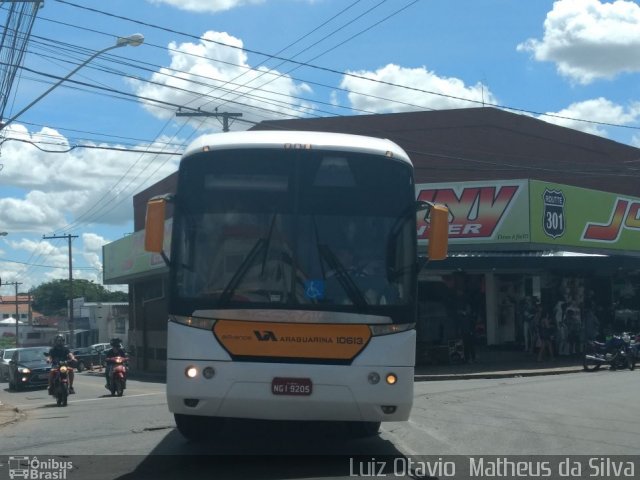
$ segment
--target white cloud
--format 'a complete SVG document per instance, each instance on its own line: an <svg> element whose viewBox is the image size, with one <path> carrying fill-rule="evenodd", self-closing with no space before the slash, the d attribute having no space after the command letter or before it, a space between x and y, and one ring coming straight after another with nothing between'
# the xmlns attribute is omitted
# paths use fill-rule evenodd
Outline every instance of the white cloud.
<svg viewBox="0 0 640 480"><path fill-rule="evenodd" d="M248 5L254 5L264 3L266 0L146 0L150 3L155 4L166 4L182 10L197 12L207 12L214 13Z"/></svg>
<svg viewBox="0 0 640 480"><path fill-rule="evenodd" d="M241 112L243 120L260 121L266 118L279 118L314 108L310 103L292 98L311 91L306 84L296 83L288 76L262 66L252 70L243 48L243 41L224 32L209 31L205 33L199 43L169 43L171 60L169 68L164 68L152 75L150 80L156 84L148 84L132 81L137 95L157 99L192 109L197 108L210 112L219 107L220 111ZM150 102L144 105L155 116L165 119L175 117L175 111L160 108ZM220 120L208 119L208 125L220 131ZM191 122L199 128L204 117L198 117ZM243 124L243 131L248 126Z"/></svg>
<svg viewBox="0 0 640 480"><path fill-rule="evenodd" d="M6 242L13 251L25 252L29 257L28 264L15 261L2 261L2 277L7 281L17 279L21 282L20 291L26 291L42 283L63 278L68 278L68 241L46 239L36 240L25 238L18 240L9 241L7 236ZM83 279L102 284L102 246L112 241L94 233L82 233L79 239L73 239L72 246L72 252L74 257L73 272L73 279ZM127 291L126 285L108 287L112 290ZM78 256L82 256L83 262L78 262Z"/></svg>
<svg viewBox="0 0 640 480"><path fill-rule="evenodd" d="M148 155L103 149L78 149L63 153L44 152L29 143L6 141L2 146L2 163L4 167L0 176L0 187L3 191L0 201L0 230L12 232L48 233L59 230L72 222L79 221L85 223L97 221L102 223L121 224L132 220L132 195L146 186L165 177L177 169L178 157ZM54 130L45 128L31 135L22 125L12 124L3 131L6 137L38 142L45 141L54 145L40 143L41 147L53 150L68 149L68 140ZM108 148L116 145L100 145Z"/></svg>
<svg viewBox="0 0 640 480"><path fill-rule="evenodd" d="M96 270L91 271L90 275L101 278L101 276L103 265L101 260L102 258L102 247L112 241L107 239L102 236L94 233L84 233L82 236L82 240L83 250L82 254L87 264Z"/></svg>
<svg viewBox="0 0 640 480"><path fill-rule="evenodd" d="M557 112L546 112L555 116L541 116L541 120L588 133L606 137L608 136L606 126L572 119L587 119L591 121L619 125L626 125L637 121L640 116L640 104L634 103L627 107L616 104L607 99L601 97L580 102L574 103L563 109Z"/></svg>
<svg viewBox="0 0 640 480"><path fill-rule="evenodd" d="M25 292L41 283L67 277L68 273L68 251L66 243L56 246L50 240L34 240L23 238L19 240L7 240L8 245L15 251L22 251L29 254L29 265L17 262L2 262L3 277L11 281L18 280L21 284L18 290ZM45 264L48 268L44 268Z"/></svg>
<svg viewBox="0 0 640 480"><path fill-rule="evenodd" d="M536 60L554 62L560 74L585 85L599 78L612 78L620 73L640 71L640 7L635 2L622 0L611 2L604 2L597 0L560 0L555 2L544 23L544 34L542 40L529 39L516 47L520 51L530 51Z"/></svg>
<svg viewBox="0 0 640 480"><path fill-rule="evenodd" d="M407 111L414 111L420 109L444 109L478 107L484 102L491 103L497 103L496 99L486 86L479 83L468 86L460 79L449 77L441 77L423 67L417 68L405 68L391 63L375 71L353 71L347 73L373 80L371 81L351 76L344 76L339 87L349 90L348 97L352 107L371 112L380 113L387 113ZM392 85L402 85L410 88L397 87Z"/></svg>

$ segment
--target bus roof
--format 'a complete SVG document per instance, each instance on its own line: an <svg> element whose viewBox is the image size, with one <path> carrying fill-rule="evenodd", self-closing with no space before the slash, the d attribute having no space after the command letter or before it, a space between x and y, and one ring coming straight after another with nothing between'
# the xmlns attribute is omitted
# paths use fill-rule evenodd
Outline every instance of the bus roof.
<svg viewBox="0 0 640 480"><path fill-rule="evenodd" d="M182 157L183 158L202 151L205 146L212 150L250 148L291 148L295 145L310 145L312 149L331 150L366 153L388 156L411 164L409 157L402 148L390 140L373 137L338 133L303 131L243 131L241 132L231 132L203 135L192 142L185 151Z"/></svg>

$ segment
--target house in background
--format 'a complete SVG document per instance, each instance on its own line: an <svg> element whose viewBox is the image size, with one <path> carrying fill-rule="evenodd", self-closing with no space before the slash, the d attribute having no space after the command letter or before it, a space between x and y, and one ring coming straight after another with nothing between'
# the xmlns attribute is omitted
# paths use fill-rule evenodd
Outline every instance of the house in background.
<svg viewBox="0 0 640 480"><path fill-rule="evenodd" d="M16 308L18 313L18 334L20 347L50 345L53 338L57 332L57 325L46 321L41 322L45 317L39 312L32 309L31 304L32 298L28 295L18 295L16 300L16 296L4 295L0 297L0 337L15 339L16 333Z"/></svg>
<svg viewBox="0 0 640 480"><path fill-rule="evenodd" d="M18 320L18 336L19 340L18 347L41 346L50 345L57 332L57 327L52 327L44 325L28 324ZM6 339L10 339L10 343L14 341L16 336L16 321L14 317L8 317L0 321L0 338Z"/></svg>
<svg viewBox="0 0 640 480"><path fill-rule="evenodd" d="M16 310L18 314L18 319L26 324L30 324L37 323L37 319L43 315L41 313L32 310L31 305L32 298L28 295L19 295L17 297L17 309L16 306L16 296L0 295L0 320L10 318L16 318Z"/></svg>
<svg viewBox="0 0 640 480"><path fill-rule="evenodd" d="M121 339L124 346L128 345L129 314L129 302L86 302L84 297L74 299L73 303L74 313L74 332L75 338L74 347L87 346L97 343L108 343L110 339L116 337ZM71 333L66 320L62 329L67 333Z"/></svg>

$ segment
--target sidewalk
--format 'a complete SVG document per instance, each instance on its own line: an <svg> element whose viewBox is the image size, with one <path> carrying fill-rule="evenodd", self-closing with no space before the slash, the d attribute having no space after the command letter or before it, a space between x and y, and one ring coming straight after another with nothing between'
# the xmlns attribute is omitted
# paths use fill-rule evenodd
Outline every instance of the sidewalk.
<svg viewBox="0 0 640 480"><path fill-rule="evenodd" d="M477 360L473 363L451 364L416 365L415 372L415 381L426 381L449 380L500 378L543 375L552 375L581 372L583 371L582 362L582 356L565 356L537 362L537 356L521 351L484 348L477 351Z"/></svg>
<svg viewBox="0 0 640 480"><path fill-rule="evenodd" d="M582 355L570 357L565 356L537 363L537 356L517 350L506 350L481 347L477 351L477 361L471 364L417 364L415 370L415 381L452 380L494 378L504 378L521 376L552 375L578 372L582 372ZM145 372L131 368L128 374L130 379L140 381L166 383L166 372ZM104 370L100 368L89 372L94 375L104 375Z"/></svg>

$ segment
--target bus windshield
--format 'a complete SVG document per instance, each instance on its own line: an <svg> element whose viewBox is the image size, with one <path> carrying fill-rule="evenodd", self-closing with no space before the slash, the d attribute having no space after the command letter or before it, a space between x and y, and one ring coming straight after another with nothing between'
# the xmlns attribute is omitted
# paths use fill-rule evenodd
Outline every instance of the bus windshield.
<svg viewBox="0 0 640 480"><path fill-rule="evenodd" d="M372 311L387 306L409 306L414 300L413 286L416 265L414 189L410 164L380 156L355 153L298 150L253 149L202 153L182 161L176 203L172 258L174 279L172 295L176 303L200 308L288 308Z"/></svg>

